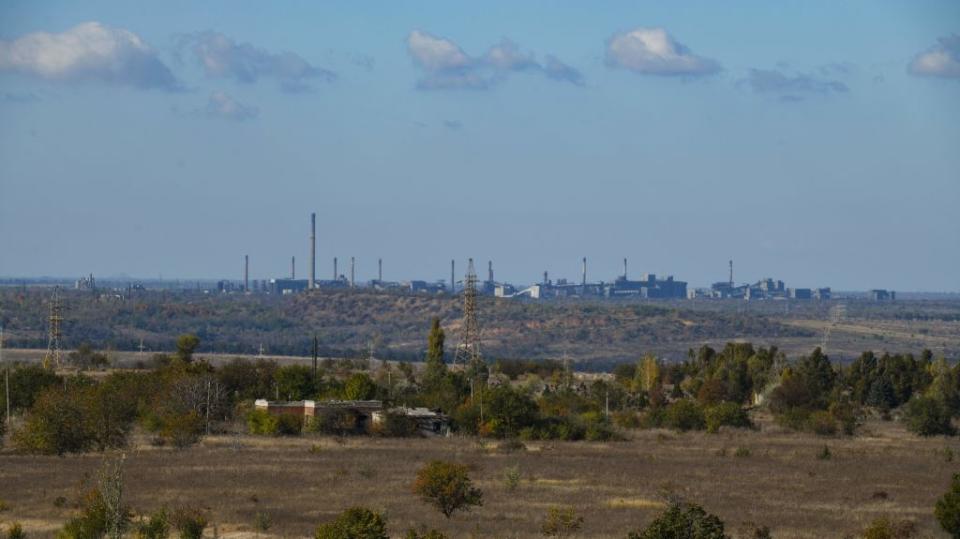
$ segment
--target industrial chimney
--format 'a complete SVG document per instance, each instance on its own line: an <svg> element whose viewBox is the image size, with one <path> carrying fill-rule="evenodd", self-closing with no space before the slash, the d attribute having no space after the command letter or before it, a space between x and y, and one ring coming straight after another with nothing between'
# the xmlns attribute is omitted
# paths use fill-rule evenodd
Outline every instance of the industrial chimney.
<svg viewBox="0 0 960 539"><path fill-rule="evenodd" d="M582 285L586 286L587 280L587 258L583 256L582 263Z"/></svg>
<svg viewBox="0 0 960 539"><path fill-rule="evenodd" d="M452 259L450 268L450 292L455 294L455 261L456 260Z"/></svg>
<svg viewBox="0 0 960 539"><path fill-rule="evenodd" d="M383 278L382 280L383 275L382 274L382 258L378 258L378 283L382 283Z"/></svg>
<svg viewBox="0 0 960 539"><path fill-rule="evenodd" d="M494 275L493 270L492 261L488 261L488 282L493 283L494 281Z"/></svg>
<svg viewBox="0 0 960 539"><path fill-rule="evenodd" d="M295 280L296 278L295 265L295 256L291 256L291 280Z"/></svg>
<svg viewBox="0 0 960 539"><path fill-rule="evenodd" d="M315 281L316 275L315 271L316 267L316 214L311 212L311 225L310 248L310 270L308 286L309 290L315 288Z"/></svg>
<svg viewBox="0 0 960 539"><path fill-rule="evenodd" d="M352 289L355 285L355 258L351 256L350 261L350 286Z"/></svg>
<svg viewBox="0 0 960 539"><path fill-rule="evenodd" d="M244 292L249 292L249 256L244 254L244 286L243 288Z"/></svg>
<svg viewBox="0 0 960 539"><path fill-rule="evenodd" d="M625 282L627 279L627 258L623 258L623 276Z"/></svg>
<svg viewBox="0 0 960 539"><path fill-rule="evenodd" d="M338 261L337 257L333 257L333 278L335 282L339 279L338 268Z"/></svg>
<svg viewBox="0 0 960 539"><path fill-rule="evenodd" d="M548 275L548 271L544 271L543 274L543 284L548 284L549 282Z"/></svg>

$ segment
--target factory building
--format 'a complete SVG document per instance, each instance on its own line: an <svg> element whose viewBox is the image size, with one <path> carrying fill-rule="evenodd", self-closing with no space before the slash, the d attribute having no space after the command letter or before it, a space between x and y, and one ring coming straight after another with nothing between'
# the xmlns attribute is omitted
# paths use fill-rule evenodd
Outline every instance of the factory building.
<svg viewBox="0 0 960 539"><path fill-rule="evenodd" d="M687 298L687 282L675 280L673 276L668 276L664 279L657 279L656 274L643 274L642 279L638 281L629 280L626 276L620 276L612 283L603 285L602 289L604 297L635 297L656 299L681 298Z"/></svg>

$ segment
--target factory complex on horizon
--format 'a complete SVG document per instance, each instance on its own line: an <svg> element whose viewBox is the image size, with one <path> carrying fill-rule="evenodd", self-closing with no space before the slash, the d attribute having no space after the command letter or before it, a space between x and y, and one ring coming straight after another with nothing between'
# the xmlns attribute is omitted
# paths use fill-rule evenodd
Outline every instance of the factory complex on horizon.
<svg viewBox="0 0 960 539"><path fill-rule="evenodd" d="M826 300L831 298L831 288L787 288L783 281L767 278L752 284L735 284L733 277L733 260L729 262L729 280L715 283L709 288L690 289L687 282L678 280L670 274L661 278L651 273L644 273L639 280L628 279L627 258L623 258L623 273L610 282L587 280L587 257L583 257L580 281L561 279L551 280L548 272L544 271L542 281L525 286L495 281L492 261L488 262L487 279L478 281L478 293L503 298L525 298L537 300L559 298L592 298L707 299L780 300ZM306 278L296 279L296 258L291 257L290 277L249 280L249 256L244 254L243 275L241 281L223 280L217 282L217 291L221 293L239 292L244 293L292 294L314 289L345 289L360 288L418 293L457 293L463 289L465 280L457 280L456 261L450 260L450 280L428 281L424 280L390 281L383 280L383 259L378 259L377 279L359 283L355 278L356 260L350 256L348 268L342 273L338 258L334 257L332 279L316 279L316 214L311 214L309 274ZM885 291L870 291L874 300L893 299L892 293ZM468 266L472 268L472 258Z"/></svg>

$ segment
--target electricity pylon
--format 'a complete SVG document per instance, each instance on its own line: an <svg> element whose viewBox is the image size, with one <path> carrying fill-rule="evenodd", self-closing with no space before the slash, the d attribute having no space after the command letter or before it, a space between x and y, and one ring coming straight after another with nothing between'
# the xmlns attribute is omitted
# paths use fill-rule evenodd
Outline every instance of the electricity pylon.
<svg viewBox="0 0 960 539"><path fill-rule="evenodd" d="M461 364L465 367L474 367L483 363L480 348L480 330L477 318L477 292L476 288L477 280L472 257L468 263L467 273L464 282L463 292L464 304L464 316L462 325L460 341L455 352L454 364Z"/></svg>
<svg viewBox="0 0 960 539"><path fill-rule="evenodd" d="M49 327L48 336L48 346L47 351L43 359L43 367L46 369L60 369L62 357L62 332L61 328L63 319L62 314L62 307L60 295L60 286L55 286L51 301L50 312L48 320Z"/></svg>

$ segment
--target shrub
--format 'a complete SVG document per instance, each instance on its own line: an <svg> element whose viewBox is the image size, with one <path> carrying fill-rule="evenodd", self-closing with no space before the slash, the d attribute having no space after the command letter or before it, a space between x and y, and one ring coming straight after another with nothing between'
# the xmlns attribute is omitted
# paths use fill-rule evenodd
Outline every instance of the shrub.
<svg viewBox="0 0 960 539"><path fill-rule="evenodd" d="M386 523L383 517L379 514L363 507L352 507L342 512L334 521L319 526L315 533L315 539L389 539L386 530Z"/></svg>
<svg viewBox="0 0 960 539"><path fill-rule="evenodd" d="M960 538L960 473L955 473L952 477L950 488L936 503L934 513L942 528L955 538Z"/></svg>
<svg viewBox="0 0 960 539"><path fill-rule="evenodd" d="M272 520L269 514L262 512L257 512L254 517L254 521L253 525L254 529L258 532L265 533L271 528L272 524Z"/></svg>
<svg viewBox="0 0 960 539"><path fill-rule="evenodd" d="M871 522L871 523L863 532L863 539L908 539L914 536L916 532L916 526L914 522L907 520L893 520L887 517L879 517Z"/></svg>
<svg viewBox="0 0 960 539"><path fill-rule="evenodd" d="M708 513L700 506L692 504L673 502L667 510L656 518L651 524L641 531L632 532L628 535L628 539L729 539L724 533L724 523L716 516Z"/></svg>
<svg viewBox="0 0 960 539"><path fill-rule="evenodd" d="M916 396L908 402L905 410L904 417L908 430L920 436L955 435L956 431L951 422L950 414L946 407L938 400L928 397Z"/></svg>
<svg viewBox="0 0 960 539"><path fill-rule="evenodd" d="M276 434L283 436L296 436L301 434L303 426L303 417L295 414L282 414L277 417L277 421Z"/></svg>
<svg viewBox="0 0 960 539"><path fill-rule="evenodd" d="M25 423L14 435L14 444L21 450L29 453L48 454L82 453L93 447L94 437L84 416L83 403L78 391L51 388L42 392L28 412Z"/></svg>
<svg viewBox="0 0 960 539"><path fill-rule="evenodd" d="M803 430L808 426L809 422L810 412L804 409L798 408L791 408L775 415L775 419L778 424L786 428L793 430Z"/></svg>
<svg viewBox="0 0 960 539"><path fill-rule="evenodd" d="M505 489L509 492L514 492L519 486L521 478L521 474L519 466L512 466L504 469L503 477Z"/></svg>
<svg viewBox="0 0 960 539"><path fill-rule="evenodd" d="M309 432L342 436L352 434L356 434L360 432L360 423L356 414L350 410L332 409L325 409L316 411L314 418L305 425L305 429Z"/></svg>
<svg viewBox="0 0 960 539"><path fill-rule="evenodd" d="M671 404L666 408L665 415L665 426L681 431L698 430L704 429L706 425L703 409L694 401L687 399L682 399Z"/></svg>
<svg viewBox="0 0 960 539"><path fill-rule="evenodd" d="M57 535L57 539L86 539L103 537L107 531L108 524L107 505L99 489L93 489L82 494L80 502L81 513L67 521Z"/></svg>
<svg viewBox="0 0 960 539"><path fill-rule="evenodd" d="M808 419L808 424L811 431L816 434L822 436L835 436L837 433L837 422L833 415L825 411L818 411L811 414Z"/></svg>
<svg viewBox="0 0 960 539"><path fill-rule="evenodd" d="M388 412L384 416L383 421L378 427L376 432L382 436L403 438L404 437L411 437L418 434L418 425L416 419L401 413Z"/></svg>
<svg viewBox="0 0 960 539"><path fill-rule="evenodd" d="M751 456L751 449L744 447L739 447L735 450L734 455L736 457L743 458L747 458Z"/></svg>
<svg viewBox="0 0 960 539"><path fill-rule="evenodd" d="M272 436L278 434L279 425L279 421L276 416L272 415L267 410L257 409L248 413L246 418L248 430L250 434Z"/></svg>
<svg viewBox="0 0 960 539"><path fill-rule="evenodd" d="M716 433L721 426L728 426L738 428L748 428L752 426L747 413L739 404L731 402L722 402L706 409L704 413L707 432Z"/></svg>
<svg viewBox="0 0 960 539"><path fill-rule="evenodd" d="M165 510L162 509L153 513L145 521L142 517L138 523L135 530L135 535L137 539L165 539L169 536L170 524L168 517Z"/></svg>
<svg viewBox="0 0 960 539"><path fill-rule="evenodd" d="M449 539L446 535L439 531L434 529L428 530L422 529L420 532L410 527L404 536L404 539Z"/></svg>
<svg viewBox="0 0 960 539"><path fill-rule="evenodd" d="M187 508L180 508L173 514L173 521L174 527L178 530L180 539L201 539L208 522L204 513L200 510Z"/></svg>
<svg viewBox="0 0 960 539"><path fill-rule="evenodd" d="M5 535L5 539L25 539L26 535L23 530L22 525L16 522L14 522L8 525L7 531Z"/></svg>
<svg viewBox="0 0 960 539"><path fill-rule="evenodd" d="M828 446L825 444L817 454L816 457L819 460L829 460L832 458L832 454Z"/></svg>
<svg viewBox="0 0 960 539"><path fill-rule="evenodd" d="M457 510L469 511L470 507L482 505L482 492L478 489L473 487L465 465L442 461L432 461L418 471L413 487L413 492L419 496L424 502L434 506L448 518Z"/></svg>
<svg viewBox="0 0 960 539"><path fill-rule="evenodd" d="M578 531L582 526L584 520L582 516L576 515L574 507L550 507L540 529L542 535L548 537L564 537L572 534Z"/></svg>

